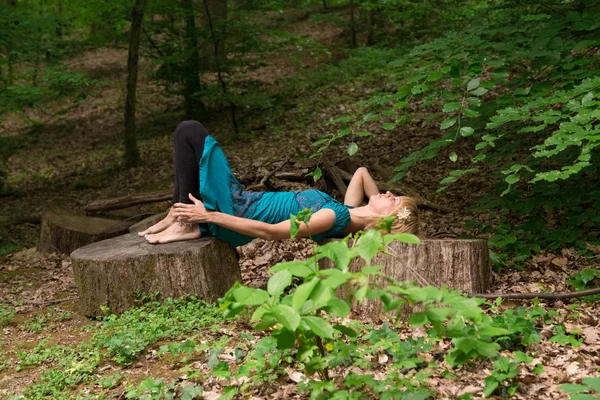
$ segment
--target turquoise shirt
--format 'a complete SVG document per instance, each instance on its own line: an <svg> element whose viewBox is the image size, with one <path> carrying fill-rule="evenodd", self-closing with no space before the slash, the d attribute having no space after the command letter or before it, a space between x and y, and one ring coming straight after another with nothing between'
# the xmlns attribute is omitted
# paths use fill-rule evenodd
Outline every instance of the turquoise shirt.
<svg viewBox="0 0 600 400"><path fill-rule="evenodd" d="M334 224L330 230L311 237L316 241L329 237L335 237L340 235L350 223L350 214L347 207L323 192L313 189L297 192L246 192L231 171L229 164L221 148L213 137L209 136L205 140L205 145L202 157L199 164L200 176L200 196L207 209L241 217L273 224L287 220L305 208L311 209L314 213L322 209L328 208L333 210L336 216ZM227 241L234 246L239 246L250 242L253 238L219 226L214 224L206 224L201 227L205 232L209 231L214 236Z"/></svg>

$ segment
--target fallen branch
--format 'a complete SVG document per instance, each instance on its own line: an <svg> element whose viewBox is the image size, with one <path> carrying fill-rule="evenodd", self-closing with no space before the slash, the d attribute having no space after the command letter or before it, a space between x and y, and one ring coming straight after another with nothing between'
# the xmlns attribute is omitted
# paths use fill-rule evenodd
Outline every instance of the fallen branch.
<svg viewBox="0 0 600 400"><path fill-rule="evenodd" d="M331 161L324 159L322 162L324 172L334 183L337 188L340 192L342 196L346 194L347 188L346 184L345 184L341 175L339 172L340 169L334 165Z"/></svg>
<svg viewBox="0 0 600 400"><path fill-rule="evenodd" d="M281 169L284 165L288 163L291 157L287 157L284 161L280 162L277 166L265 175L258 184L254 184L247 187L246 190L249 191L257 190L266 188L268 183L269 179L275 175L277 171Z"/></svg>
<svg viewBox="0 0 600 400"><path fill-rule="evenodd" d="M160 191L136 194L132 194L117 198L91 201L83 208L86 212L90 213L102 211L111 211L126 208L137 205L153 203L172 200L173 192L172 190L163 190L165 191Z"/></svg>
<svg viewBox="0 0 600 400"><path fill-rule="evenodd" d="M575 298L593 295L600 294L600 288L596 288L594 289L590 289L577 292L557 293L495 293L491 294L469 293L468 297L477 297L489 299L494 299L499 297L505 299L532 299L557 300Z"/></svg>
<svg viewBox="0 0 600 400"><path fill-rule="evenodd" d="M77 296L73 297L66 298L50 300L41 302L32 301L25 304L29 305L34 305L43 306L53 304L57 304L59 303L78 300L80 298Z"/></svg>

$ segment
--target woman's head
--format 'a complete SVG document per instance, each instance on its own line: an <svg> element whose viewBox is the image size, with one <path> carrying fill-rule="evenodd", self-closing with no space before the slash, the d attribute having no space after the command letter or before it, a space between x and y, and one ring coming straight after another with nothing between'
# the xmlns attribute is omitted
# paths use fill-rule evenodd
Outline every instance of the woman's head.
<svg viewBox="0 0 600 400"><path fill-rule="evenodd" d="M392 216L396 217L391 226L390 233L405 233L418 234L418 210L416 202L413 198L405 196L395 196L388 191L384 194L374 195L369 200L369 208L373 211L373 215L369 217L365 226L365 230L373 229L377 228L378 220Z"/></svg>

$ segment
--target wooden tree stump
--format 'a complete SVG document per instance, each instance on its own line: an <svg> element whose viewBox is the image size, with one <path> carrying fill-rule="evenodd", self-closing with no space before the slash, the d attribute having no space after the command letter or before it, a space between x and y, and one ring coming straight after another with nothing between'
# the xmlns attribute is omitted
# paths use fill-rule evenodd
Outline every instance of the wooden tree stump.
<svg viewBox="0 0 600 400"><path fill-rule="evenodd" d="M123 234L127 232L131 222L77 215L64 210L57 209L44 213L42 217L40 234L40 238L37 247L37 251L43 253L48 253L57 252L67 254L82 246L102 240L114 237Z"/></svg>
<svg viewBox="0 0 600 400"><path fill-rule="evenodd" d="M190 294L210 302L222 296L236 281L241 281L241 274L236 253L228 243L214 238L208 238L157 245L152 245L133 234L128 234L92 244L76 250L71 255L75 281L79 289L79 310L88 317L101 315L101 306L108 306L111 313L120 313L133 306L140 295L153 295L158 293L158 299L175 298Z"/></svg>
<svg viewBox="0 0 600 400"><path fill-rule="evenodd" d="M486 239L424 239L420 245L408 244L397 241L390 244L390 252L398 256L389 256L378 254L371 260L371 265L383 265L381 272L399 281L415 281L422 285L429 285L439 287L445 285L449 288L471 293L486 293L489 287L490 270L489 255ZM354 301L352 305L352 312L359 317L369 319L375 319L382 314L381 302L377 300L365 299L362 304ZM350 265L350 270L357 273L365 264L364 260L357 258ZM321 268L334 268L333 262L327 258L323 258L319 262ZM341 290L340 296L345 297L348 295ZM377 282L384 284L383 280L377 278Z"/></svg>

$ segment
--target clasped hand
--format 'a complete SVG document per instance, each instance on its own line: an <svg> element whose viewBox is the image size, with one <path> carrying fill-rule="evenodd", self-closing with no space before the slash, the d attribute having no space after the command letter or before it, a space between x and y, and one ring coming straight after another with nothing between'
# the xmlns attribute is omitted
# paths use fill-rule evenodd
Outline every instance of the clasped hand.
<svg viewBox="0 0 600 400"><path fill-rule="evenodd" d="M185 222L202 223L209 222L208 220L209 212L201 201L195 198L192 194L188 194L189 198L193 201L194 204L176 203L173 206L173 215L179 220Z"/></svg>

